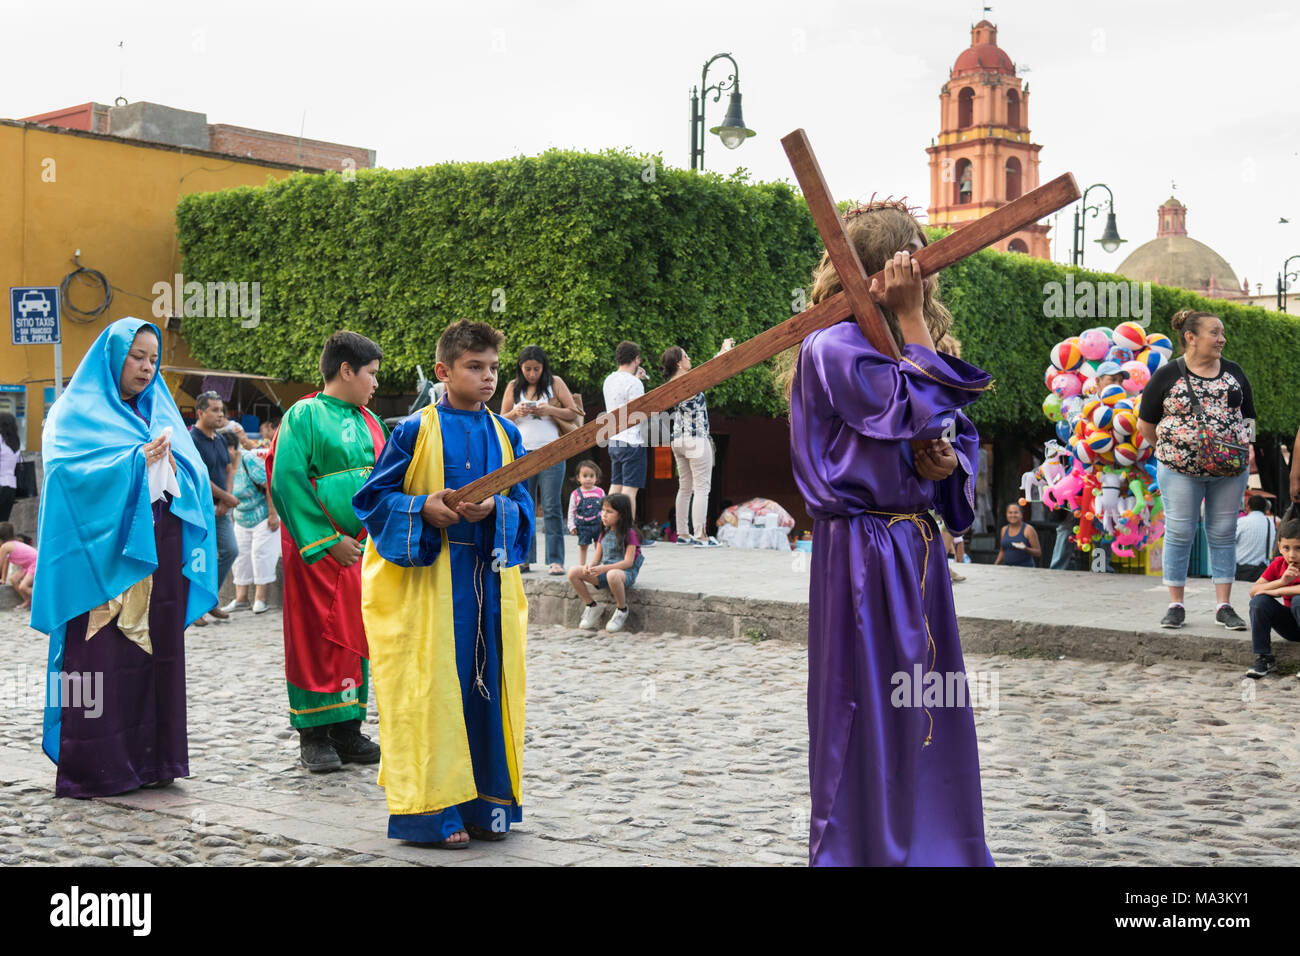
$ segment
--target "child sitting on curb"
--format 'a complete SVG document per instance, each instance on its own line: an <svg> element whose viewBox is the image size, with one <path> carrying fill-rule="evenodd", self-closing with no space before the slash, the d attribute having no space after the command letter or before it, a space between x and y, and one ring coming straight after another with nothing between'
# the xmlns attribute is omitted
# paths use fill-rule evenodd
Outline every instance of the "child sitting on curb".
<svg viewBox="0 0 1300 956"><path fill-rule="evenodd" d="M1294 502L1288 509L1276 532L1279 554L1265 569L1252 587L1249 614L1252 636L1252 649L1256 656L1255 662L1246 677L1259 679L1276 670L1276 660L1271 651L1271 632L1275 630L1288 641L1300 641L1300 605L1293 605L1293 597L1300 594L1300 508Z"/></svg>
<svg viewBox="0 0 1300 956"><path fill-rule="evenodd" d="M605 629L610 632L622 630L628 616L626 593L634 584L643 562L639 536L633 525L630 497L620 493L603 498L600 517L605 533L597 543L591 564L571 567L568 572L569 581L586 606L579 624L580 629L596 630L602 611L592 598L586 585L593 584L598 588L608 587L617 607Z"/></svg>

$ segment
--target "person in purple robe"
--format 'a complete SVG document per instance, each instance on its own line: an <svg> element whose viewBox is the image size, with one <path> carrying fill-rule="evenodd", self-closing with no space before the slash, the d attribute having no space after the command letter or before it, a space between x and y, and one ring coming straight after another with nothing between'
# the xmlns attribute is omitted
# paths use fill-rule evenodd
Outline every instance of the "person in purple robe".
<svg viewBox="0 0 1300 956"><path fill-rule="evenodd" d="M109 325L91 346L45 422L42 444L45 465L38 534L39 553L31 625L51 636L42 749L57 765L55 796L83 798L120 794L144 786L163 786L188 773L184 647L184 628L216 603L217 554L207 471L158 370L160 336L156 325L128 317Z"/></svg>
<svg viewBox="0 0 1300 956"><path fill-rule="evenodd" d="M952 317L938 300L935 276L923 281L911 254L925 245L924 232L902 204L885 202L859 206L846 213L845 226L869 275L884 269L884 288L873 282L872 292L903 356L897 362L874 349L852 319L813 333L783 358L790 405L791 447L795 479L814 522L809 601L810 865L820 866L875 865L946 866L993 865L985 839L976 734L942 539L931 510L959 532L971 526L979 434L960 410L988 388L991 376L958 358L937 353L933 344L947 331ZM840 291L839 278L825 255L815 273L811 298L815 304Z"/></svg>

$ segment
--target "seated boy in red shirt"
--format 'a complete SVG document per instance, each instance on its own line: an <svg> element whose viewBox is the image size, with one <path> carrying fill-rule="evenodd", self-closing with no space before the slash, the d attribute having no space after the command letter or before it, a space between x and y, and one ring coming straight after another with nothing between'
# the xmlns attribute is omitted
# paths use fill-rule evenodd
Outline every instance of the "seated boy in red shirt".
<svg viewBox="0 0 1300 956"><path fill-rule="evenodd" d="M1278 546L1280 554L1267 566L1251 589L1250 618L1252 634L1252 648L1257 658L1246 676L1258 679L1277 669L1276 660L1271 651L1271 632L1275 630L1288 641L1300 641L1300 605L1293 606L1293 597L1300 594L1300 508L1292 503L1278 528Z"/></svg>

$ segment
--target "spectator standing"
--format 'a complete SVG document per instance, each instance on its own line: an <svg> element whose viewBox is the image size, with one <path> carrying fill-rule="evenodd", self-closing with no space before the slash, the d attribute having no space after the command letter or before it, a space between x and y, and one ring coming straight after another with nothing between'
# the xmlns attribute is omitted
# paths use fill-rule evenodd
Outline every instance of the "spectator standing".
<svg viewBox="0 0 1300 956"><path fill-rule="evenodd" d="M647 459L645 434L639 422L614 435L607 444L611 462L611 479L609 494L625 494L630 499L633 523L635 519L637 491L645 486L647 471ZM616 348L617 369L604 379L603 392L606 411L613 411L645 393L643 382L648 377L641 365L640 346L630 341L621 341Z"/></svg>
<svg viewBox="0 0 1300 956"><path fill-rule="evenodd" d="M679 476L679 486L676 502L675 526L678 543L717 546L716 538L711 542L706 519L714 456L705 395L700 393L679 403L671 411L671 446ZM668 382L688 372L692 367L690 357L681 347L673 346L666 350L661 357L661 373ZM735 343L727 338L718 354L729 350ZM688 512L692 523L687 524Z"/></svg>
<svg viewBox="0 0 1300 956"><path fill-rule="evenodd" d="M0 413L0 522L8 521L16 494L16 468L21 459L19 438L16 419L11 413Z"/></svg>
<svg viewBox="0 0 1300 956"><path fill-rule="evenodd" d="M218 555L217 578L216 586L219 591L237 555L237 549L230 512L239 503L229 490L231 462L225 437L216 433L226 425L224 401L214 390L200 394L196 399L196 421L190 430L191 438L208 471L215 515L216 540ZM230 616L223 610L214 606L208 613L213 619L225 620ZM202 616L194 623L201 626L210 622Z"/></svg>
<svg viewBox="0 0 1300 956"><path fill-rule="evenodd" d="M233 511L234 531L238 552L232 567L235 598L221 610L228 612L249 608L248 589L250 584L256 587L251 609L256 615L267 611L266 586L275 582L277 565L281 555L279 519L270 496L264 457L242 447L244 439L230 446L234 474L231 489L239 503Z"/></svg>
<svg viewBox="0 0 1300 956"><path fill-rule="evenodd" d="M1142 394L1138 425L1142 438L1155 446L1157 478L1165 510L1163 581L1169 590L1170 604L1160 626L1179 629L1185 623L1184 588L1191 551L1203 505L1216 600L1215 621L1230 630L1245 630L1247 625L1228 603L1237 564L1235 534L1238 514L1249 475L1245 450L1250 440L1255 411L1250 383L1239 365L1221 357L1226 341L1222 319L1210 313L1183 309L1170 322L1184 355L1155 371ZM1240 449L1231 465L1213 461L1215 456L1206 452L1206 444L1225 452L1229 445Z"/></svg>
<svg viewBox="0 0 1300 956"><path fill-rule="evenodd" d="M531 454L560 437L560 422L572 422L579 416L571 392L561 378L553 374L547 354L540 346L528 345L521 350L517 359L516 377L508 383L503 393L501 415L515 423L521 434L525 451ZM527 480L527 489L531 498L543 506L546 558L551 575L564 575L564 531L562 489L567 462L561 461ZM529 572L538 555L535 535L529 549L528 560L521 568L521 572Z"/></svg>

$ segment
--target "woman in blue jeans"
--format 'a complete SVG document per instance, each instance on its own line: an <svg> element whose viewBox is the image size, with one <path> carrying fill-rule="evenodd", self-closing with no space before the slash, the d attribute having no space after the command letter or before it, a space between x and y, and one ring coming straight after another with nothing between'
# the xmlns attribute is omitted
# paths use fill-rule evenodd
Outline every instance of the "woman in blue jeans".
<svg viewBox="0 0 1300 956"><path fill-rule="evenodd" d="M515 423L521 434L525 450L530 453L557 439L561 433L557 422L573 422L578 414L571 392L561 378L552 373L547 354L540 346L528 345L518 354L516 378L508 383L503 394L501 414ZM566 462L562 461L527 480L528 490L535 503L540 502L543 507L546 555L550 575L564 575L564 534L562 486L566 471ZM520 568L527 573L536 559L536 542L535 537L529 549L528 562Z"/></svg>
<svg viewBox="0 0 1300 956"><path fill-rule="evenodd" d="M1228 603L1236 569L1235 530L1248 477L1248 468L1233 476L1209 475L1201 459L1201 430L1206 430L1214 440L1247 446L1252 437L1255 412L1250 385L1240 366L1221 357L1226 342L1222 319L1204 311L1182 310L1170 320L1185 355L1155 371L1142 394L1138 426L1143 437L1155 446L1157 477L1165 512L1163 580L1169 590L1170 604L1160 626L1178 629L1185 621L1184 584L1198 520L1204 503L1206 531L1216 598L1215 621L1231 630L1246 630L1246 624ZM1187 390L1190 385L1203 412L1197 416Z"/></svg>

